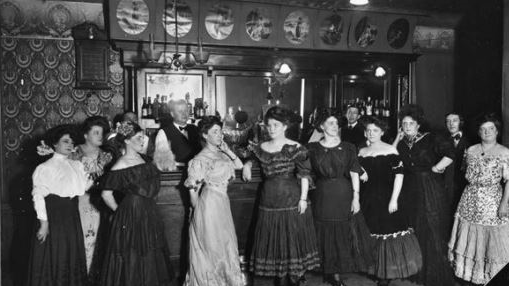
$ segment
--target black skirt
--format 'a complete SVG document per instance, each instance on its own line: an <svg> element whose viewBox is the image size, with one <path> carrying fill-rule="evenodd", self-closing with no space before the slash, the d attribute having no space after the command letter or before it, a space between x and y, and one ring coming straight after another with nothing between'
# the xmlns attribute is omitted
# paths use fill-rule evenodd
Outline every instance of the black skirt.
<svg viewBox="0 0 509 286"><path fill-rule="evenodd" d="M40 226L37 222L33 238L31 251L30 255L27 285L32 286L77 286L86 285L87 277L86 262L84 244L80 218L78 207L78 198L65 198L54 195L48 195L45 199L49 228L49 233L44 242L40 243L35 234Z"/></svg>

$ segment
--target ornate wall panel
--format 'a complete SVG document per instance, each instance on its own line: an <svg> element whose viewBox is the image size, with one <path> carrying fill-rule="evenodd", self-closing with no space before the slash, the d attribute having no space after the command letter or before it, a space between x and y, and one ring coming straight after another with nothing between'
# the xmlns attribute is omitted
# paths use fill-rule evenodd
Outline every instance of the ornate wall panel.
<svg viewBox="0 0 509 286"><path fill-rule="evenodd" d="M3 84L1 94L3 150L4 161L5 165L3 169L7 184L17 170L18 156L23 150L24 141L39 135L47 129L59 124L79 122L92 115L103 115L111 119L114 115L123 111L124 98L123 75L123 70L120 64L120 53L111 50L109 62L110 76L109 84L111 90L75 90L75 51L72 40L52 39L38 39L1 37L2 60L2 78Z"/></svg>

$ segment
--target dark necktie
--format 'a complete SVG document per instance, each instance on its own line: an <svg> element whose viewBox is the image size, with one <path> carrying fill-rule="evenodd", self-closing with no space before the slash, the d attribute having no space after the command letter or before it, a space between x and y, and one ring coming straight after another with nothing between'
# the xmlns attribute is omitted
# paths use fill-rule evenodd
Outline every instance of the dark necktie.
<svg viewBox="0 0 509 286"><path fill-rule="evenodd" d="M185 126L178 126L179 130L182 131L187 130L187 125Z"/></svg>
<svg viewBox="0 0 509 286"><path fill-rule="evenodd" d="M459 134L455 134L457 135L452 136L453 139L457 141L459 141L461 139L461 135Z"/></svg>

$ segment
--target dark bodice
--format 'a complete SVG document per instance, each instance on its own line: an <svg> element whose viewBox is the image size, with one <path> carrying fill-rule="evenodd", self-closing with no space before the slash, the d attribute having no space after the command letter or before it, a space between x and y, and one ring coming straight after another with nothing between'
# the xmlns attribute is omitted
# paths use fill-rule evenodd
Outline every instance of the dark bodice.
<svg viewBox="0 0 509 286"><path fill-rule="evenodd" d="M386 155L379 155L375 156L359 157L359 161L361 165L367 173L369 178L368 181L361 184L361 197L368 192L372 192L385 200L389 201L390 197L392 193L395 175L403 173L403 163L400 156L396 154L390 154Z"/></svg>
<svg viewBox="0 0 509 286"><path fill-rule="evenodd" d="M259 160L265 177L279 177L277 176L286 177L295 176L298 178L306 178L310 179L311 166L308 157L308 150L303 146L285 144L279 152L268 152L262 149L260 144L253 146L253 152L256 157Z"/></svg>
<svg viewBox="0 0 509 286"><path fill-rule="evenodd" d="M310 160L313 172L317 179L338 178L349 178L349 172L361 173L362 171L358 162L356 152L356 147L352 144L344 141L334 147L325 147L318 142L308 144Z"/></svg>
<svg viewBox="0 0 509 286"><path fill-rule="evenodd" d="M160 172L155 165L150 162L146 162L146 163L118 170L111 170L105 177L103 185L103 190L109 190L118 191L128 195L134 195L149 198L155 198L159 192L160 186Z"/></svg>
<svg viewBox="0 0 509 286"><path fill-rule="evenodd" d="M431 168L443 158L444 156L454 160L455 159L454 146L448 141L443 138L434 135L434 134L427 133L420 136L412 145L411 148L404 138L397 146L398 151L405 167L405 172L431 172Z"/></svg>

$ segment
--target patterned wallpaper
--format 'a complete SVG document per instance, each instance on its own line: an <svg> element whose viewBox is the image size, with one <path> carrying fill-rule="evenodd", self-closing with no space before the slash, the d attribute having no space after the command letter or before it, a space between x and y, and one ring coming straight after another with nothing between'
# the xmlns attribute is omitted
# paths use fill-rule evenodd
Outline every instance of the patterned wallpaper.
<svg viewBox="0 0 509 286"><path fill-rule="evenodd" d="M111 119L114 115L123 111L124 97L123 70L120 64L120 54L114 51L110 52L109 70L110 74L109 86L112 90L80 90L74 89L75 81L75 53L73 41L65 39L50 39L11 37L0 37L1 54L2 88L1 94L3 150L4 162L3 170L7 185L19 170L20 160L19 156L23 149L24 142L58 124L79 122L92 115L104 115Z"/></svg>

